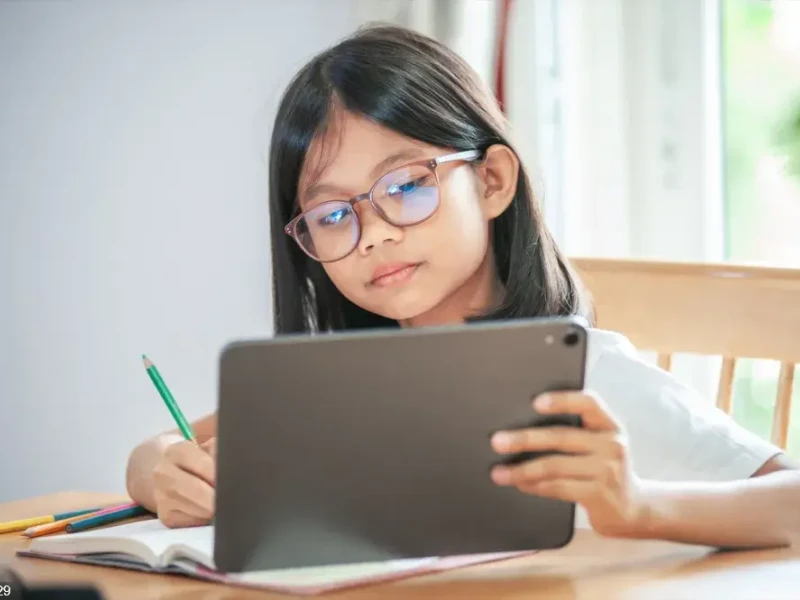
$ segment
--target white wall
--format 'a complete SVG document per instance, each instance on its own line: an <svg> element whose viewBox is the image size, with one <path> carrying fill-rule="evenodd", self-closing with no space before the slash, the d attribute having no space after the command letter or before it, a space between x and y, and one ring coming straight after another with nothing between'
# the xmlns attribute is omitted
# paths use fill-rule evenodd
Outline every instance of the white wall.
<svg viewBox="0 0 800 600"><path fill-rule="evenodd" d="M280 91L304 58L350 30L349 0L248 0L120 2L77 1L69 2L0 2L0 471L0 501L69 489L123 491L126 454L141 438L174 425L140 365L143 352L157 363L189 419L215 409L218 349L231 337L269 334L271 311L265 153L271 119Z"/></svg>

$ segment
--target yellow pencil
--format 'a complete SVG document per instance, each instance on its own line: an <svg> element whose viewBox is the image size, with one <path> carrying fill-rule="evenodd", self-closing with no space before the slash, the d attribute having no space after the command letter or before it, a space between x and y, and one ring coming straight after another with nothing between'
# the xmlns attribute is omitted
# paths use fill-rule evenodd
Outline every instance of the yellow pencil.
<svg viewBox="0 0 800 600"><path fill-rule="evenodd" d="M55 514L38 516L6 522L0 523L0 534L26 530L31 527L52 523L61 520L83 515L101 510L102 506L94 508Z"/></svg>

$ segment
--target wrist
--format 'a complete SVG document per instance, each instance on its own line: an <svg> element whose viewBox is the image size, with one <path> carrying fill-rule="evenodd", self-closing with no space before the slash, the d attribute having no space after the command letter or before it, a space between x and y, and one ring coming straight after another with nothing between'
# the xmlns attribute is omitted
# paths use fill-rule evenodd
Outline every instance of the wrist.
<svg viewBox="0 0 800 600"><path fill-rule="evenodd" d="M148 463L148 452L144 445L137 446L129 457L126 472L126 491L131 500L150 509L150 505L153 503L151 486L149 485L150 475L149 471L143 465L143 463Z"/></svg>
<svg viewBox="0 0 800 600"><path fill-rule="evenodd" d="M634 539L650 539L658 537L657 532L659 528L658 524L662 517L658 509L658 501L659 487L657 482L645 480L638 480L636 484L635 501L628 530L627 537Z"/></svg>

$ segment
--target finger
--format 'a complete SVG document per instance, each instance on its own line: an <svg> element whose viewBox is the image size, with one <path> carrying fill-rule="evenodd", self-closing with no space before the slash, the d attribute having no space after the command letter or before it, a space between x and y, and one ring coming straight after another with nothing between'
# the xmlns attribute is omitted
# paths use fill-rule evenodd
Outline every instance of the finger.
<svg viewBox="0 0 800 600"><path fill-rule="evenodd" d="M555 451L576 454L605 454L602 449L611 442L618 434L607 432L597 432L571 427L557 426L551 427L533 428L498 432L492 436L491 441L492 446L495 451L502 454L510 454L528 451Z"/></svg>
<svg viewBox="0 0 800 600"><path fill-rule="evenodd" d="M156 493L157 511L158 518L168 527L186 527L198 525L207 524L211 517L206 513L195 510L189 509L184 505L177 503L166 495L162 493Z"/></svg>
<svg viewBox="0 0 800 600"><path fill-rule="evenodd" d="M534 459L517 465L498 466L492 469L492 479L499 485L514 485L533 484L546 479L570 479L587 480L596 479L599 473L605 473L604 463L609 461L596 456L583 456L556 455Z"/></svg>
<svg viewBox="0 0 800 600"><path fill-rule="evenodd" d="M167 510L165 511L159 511L158 516L163 525L169 528L181 528L192 527L205 524L207 520L192 516L176 510Z"/></svg>
<svg viewBox="0 0 800 600"><path fill-rule="evenodd" d="M181 509L188 514L206 519L210 519L214 512L214 499L215 493L213 488L205 482L195 477L189 475L185 473L181 473L180 477L175 480L175 485L167 490L167 494L174 500L180 503Z"/></svg>
<svg viewBox="0 0 800 600"><path fill-rule="evenodd" d="M217 459L217 437L209 438L209 439L201 445L201 448L209 454L215 462Z"/></svg>
<svg viewBox="0 0 800 600"><path fill-rule="evenodd" d="M214 489L204 481L166 461L162 461L156 468L153 473L159 509L165 506L178 509L190 515L201 518L209 518L214 510Z"/></svg>
<svg viewBox="0 0 800 600"><path fill-rule="evenodd" d="M208 522L209 518L204 512L192 506L188 506L182 501L177 501L164 491L156 490L155 497L157 507L156 511L159 519L168 527L185 527Z"/></svg>
<svg viewBox="0 0 800 600"><path fill-rule="evenodd" d="M584 505L588 503L600 493L600 485L597 481L588 480L566 479L542 480L536 483L521 485L517 487L522 491L534 495L556 499L568 502L572 502Z"/></svg>
<svg viewBox="0 0 800 600"><path fill-rule="evenodd" d="M167 460L183 470L201 479L211 485L215 485L216 471L216 463L213 457L208 453L204 451L192 442L179 442L168 447L164 454Z"/></svg>
<svg viewBox="0 0 800 600"><path fill-rule="evenodd" d="M602 400L591 392L583 391L579 392L552 392L537 397L534 402L534 409L543 414L575 414L580 416L586 429L593 430L602 430L619 431L620 427L608 408Z"/></svg>

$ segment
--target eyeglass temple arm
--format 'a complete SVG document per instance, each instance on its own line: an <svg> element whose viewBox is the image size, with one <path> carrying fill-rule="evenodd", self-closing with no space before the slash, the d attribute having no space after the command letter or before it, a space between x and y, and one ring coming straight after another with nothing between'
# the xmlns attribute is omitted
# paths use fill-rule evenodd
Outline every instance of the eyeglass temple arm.
<svg viewBox="0 0 800 600"><path fill-rule="evenodd" d="M435 159L437 165L449 162L473 160L478 158L484 153L479 150L469 150L467 151L463 151L455 154L449 155Z"/></svg>

